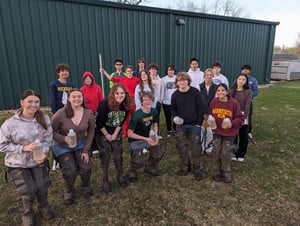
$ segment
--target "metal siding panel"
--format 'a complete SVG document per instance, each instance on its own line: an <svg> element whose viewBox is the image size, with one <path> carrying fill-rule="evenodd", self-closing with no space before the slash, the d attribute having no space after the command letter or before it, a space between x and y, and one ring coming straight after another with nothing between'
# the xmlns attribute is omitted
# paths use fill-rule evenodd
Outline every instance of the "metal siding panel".
<svg viewBox="0 0 300 226"><path fill-rule="evenodd" d="M188 70L190 57L198 57L202 71L211 66L212 61L219 60L224 64L222 72L232 81L238 73L242 64L249 63L253 68L253 73L258 79L260 83L267 82L270 77L270 62L276 27L276 23L249 20L167 10L115 4L101 1L59 0L10 0L0 1L1 9L1 26L0 43L1 49L0 58L2 63L0 68L2 95L9 97L2 100L0 108L18 107L19 103L19 96L21 91L29 86L39 89L44 99L43 104L47 104L48 86L51 81L57 78L54 72L55 64L62 62L70 63L71 71L70 81L80 88L82 84L81 77L83 70L89 70L95 75L96 81L100 82L98 56L98 52L102 53L103 65L108 72L114 71L113 62L115 58L122 58L125 64L131 64L136 67L136 58L145 57L148 63L155 62L159 64L159 73L163 77L166 65L170 63L175 64L177 71ZM186 21L185 25L178 26L175 22L177 18L182 18ZM108 92L108 82L105 78L106 91Z"/></svg>

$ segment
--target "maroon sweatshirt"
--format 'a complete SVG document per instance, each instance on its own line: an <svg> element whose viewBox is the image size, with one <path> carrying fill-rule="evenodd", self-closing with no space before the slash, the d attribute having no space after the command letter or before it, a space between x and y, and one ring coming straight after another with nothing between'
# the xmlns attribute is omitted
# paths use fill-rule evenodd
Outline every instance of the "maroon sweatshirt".
<svg viewBox="0 0 300 226"><path fill-rule="evenodd" d="M222 136L236 136L238 133L241 126L243 125L244 119L242 112L241 112L239 103L233 98L229 98L227 102L223 102L218 99L219 98L215 98L210 102L209 112L215 119L216 120L217 128L215 129L215 133ZM229 118L231 122L232 126L230 129L223 129L222 126L221 127L224 118Z"/></svg>

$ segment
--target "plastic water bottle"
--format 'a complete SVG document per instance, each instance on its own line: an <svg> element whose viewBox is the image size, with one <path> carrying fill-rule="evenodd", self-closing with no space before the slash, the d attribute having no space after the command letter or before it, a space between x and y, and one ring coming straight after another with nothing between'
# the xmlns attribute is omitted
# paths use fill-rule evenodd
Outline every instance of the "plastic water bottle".
<svg viewBox="0 0 300 226"><path fill-rule="evenodd" d="M174 123L177 125L182 125L184 122L183 118L179 117L180 116L175 116L173 119Z"/></svg>
<svg viewBox="0 0 300 226"><path fill-rule="evenodd" d="M213 130L217 128L216 122L214 117L211 115L208 116L208 121L211 129L213 129Z"/></svg>
<svg viewBox="0 0 300 226"><path fill-rule="evenodd" d="M43 152L43 148L42 144L41 144L39 139L37 139L34 141L36 144L35 149L33 151L33 158L35 161L39 161L44 159L45 155Z"/></svg>
<svg viewBox="0 0 300 226"><path fill-rule="evenodd" d="M153 129L151 128L149 133L149 137L154 141L156 141L156 135Z"/></svg>
<svg viewBox="0 0 300 226"><path fill-rule="evenodd" d="M231 123L231 122L229 118L224 118L222 124L222 128L226 129L224 127L232 124Z"/></svg>
<svg viewBox="0 0 300 226"><path fill-rule="evenodd" d="M77 145L77 141L76 134L73 129L69 129L69 131L67 135L69 137L72 139L72 143L68 145L70 148L75 148Z"/></svg>

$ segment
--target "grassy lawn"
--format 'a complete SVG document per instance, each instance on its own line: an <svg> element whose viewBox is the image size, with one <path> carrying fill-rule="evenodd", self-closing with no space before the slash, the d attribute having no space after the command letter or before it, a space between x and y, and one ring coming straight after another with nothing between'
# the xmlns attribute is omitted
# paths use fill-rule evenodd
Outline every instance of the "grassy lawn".
<svg viewBox="0 0 300 226"><path fill-rule="evenodd" d="M211 178L211 156L203 156L203 170L205 177L203 181L195 181L192 174L182 177L176 175L179 163L179 157L175 145L175 137L167 139L162 114L161 121L161 132L164 137L162 143L167 152L159 165L161 175L153 178L139 171L139 180L122 189L116 182L115 175L116 173L112 162L110 169L111 175L110 179L113 184L113 192L109 194L103 193L101 189L101 174L99 168L99 159L93 155L93 165L92 183L95 195L88 199L83 198L79 193L74 204L67 207L62 203L63 183L60 171L51 171L50 175L53 183L50 189L49 200L55 213L55 219L45 222L37 212L35 218L38 225L171 225L300 225L300 137L299 133L300 101L300 81L278 83L268 88L261 88L259 96L254 100L253 134L255 138L249 145L248 153L244 163L232 162L233 176L233 182L229 184L213 182ZM0 154L2 158L0 166L0 225L19 225L21 221L22 206L18 195L15 191L12 182L6 183L4 178L5 168L3 159L4 155ZM125 149L124 158L126 172L128 168L129 156L128 145L125 140L124 145ZM1 124L6 116L0 116ZM78 177L77 190L79 191L80 184Z"/></svg>

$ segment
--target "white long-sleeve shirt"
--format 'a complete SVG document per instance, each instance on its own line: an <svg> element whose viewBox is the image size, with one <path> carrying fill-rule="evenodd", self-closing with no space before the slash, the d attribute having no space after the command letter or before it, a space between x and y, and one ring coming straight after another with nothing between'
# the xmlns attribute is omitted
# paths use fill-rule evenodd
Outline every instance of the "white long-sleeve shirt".
<svg viewBox="0 0 300 226"><path fill-rule="evenodd" d="M200 69L200 67L199 69L198 67L196 71L192 71L190 68L189 71L186 73L188 73L190 77L192 82L191 81L191 86L195 87L196 88L200 91L200 86L199 86L204 80L204 74Z"/></svg>

